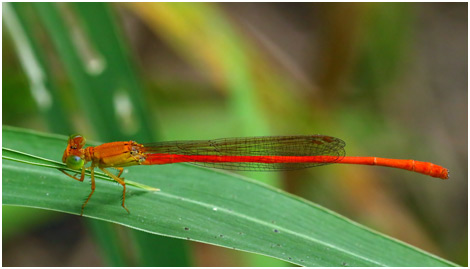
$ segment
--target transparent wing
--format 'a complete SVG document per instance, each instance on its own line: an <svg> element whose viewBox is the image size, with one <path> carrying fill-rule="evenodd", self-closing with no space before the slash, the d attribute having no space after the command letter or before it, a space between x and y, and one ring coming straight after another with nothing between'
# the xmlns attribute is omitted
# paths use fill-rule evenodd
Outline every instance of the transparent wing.
<svg viewBox="0 0 470 269"><path fill-rule="evenodd" d="M302 136L277 136L234 138L227 138L211 140L191 141L173 141L148 144L143 145L146 152L148 153L171 154L184 155L184 160L188 162L207 167L231 170L252 171L276 171L300 169L328 164L329 163L323 163L290 162L280 163L246 162L240 161L239 156L278 156L288 161L290 157L307 156L332 156L331 162L333 163L342 159L345 154L344 148L345 142L337 138L321 135L304 135ZM203 162L196 156L226 156L223 162Z"/></svg>

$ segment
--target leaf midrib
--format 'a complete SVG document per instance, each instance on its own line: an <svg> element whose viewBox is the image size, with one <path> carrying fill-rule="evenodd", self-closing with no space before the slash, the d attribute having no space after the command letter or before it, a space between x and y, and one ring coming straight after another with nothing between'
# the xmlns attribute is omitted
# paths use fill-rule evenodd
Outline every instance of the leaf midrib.
<svg viewBox="0 0 470 269"><path fill-rule="evenodd" d="M198 205L202 207L210 209L217 208L217 211L222 211L226 214L238 217L258 224L262 226L272 227L270 228L276 229L276 228L284 233L290 234L292 235L318 244L347 254L353 257L360 258L378 266L386 266L385 264L379 263L366 258L357 254L338 247L333 245L322 242L309 236L306 236L287 228L280 226L255 218L251 217L247 215L238 213L233 210L230 210L226 208L211 204L202 202L185 197L171 194L162 191L157 194L162 195L167 197L171 199L176 199L184 201Z"/></svg>

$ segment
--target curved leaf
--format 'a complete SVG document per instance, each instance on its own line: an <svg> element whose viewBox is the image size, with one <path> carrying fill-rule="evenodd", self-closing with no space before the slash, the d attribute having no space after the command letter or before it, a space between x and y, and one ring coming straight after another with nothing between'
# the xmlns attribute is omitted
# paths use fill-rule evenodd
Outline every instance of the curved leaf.
<svg viewBox="0 0 470 269"><path fill-rule="evenodd" d="M129 185L126 196L126 206L131 210L130 215L120 206L121 186L112 182L97 179L96 191L85 209L84 216L116 223L146 232L207 243L270 256L303 266L450 266L452 263L366 228L324 208L292 195L238 175L181 164L163 166L148 166L130 167L124 176L142 184L160 188L161 192L150 192ZM3 159L3 204L34 207L79 214L82 201L90 192L89 185L72 180L55 169ZM46 135L13 128L3 127L3 146L49 159L60 160L66 144L66 137Z"/></svg>

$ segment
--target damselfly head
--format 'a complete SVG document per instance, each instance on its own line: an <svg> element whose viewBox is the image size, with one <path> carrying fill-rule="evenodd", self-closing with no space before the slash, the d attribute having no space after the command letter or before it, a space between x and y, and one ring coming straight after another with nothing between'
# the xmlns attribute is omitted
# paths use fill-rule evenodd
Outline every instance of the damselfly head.
<svg viewBox="0 0 470 269"><path fill-rule="evenodd" d="M82 136L78 134L74 134L70 136L69 137L67 147L64 152L62 160L64 164L65 163L66 163L68 167L74 169L78 169L82 167L84 163L79 164L81 162L77 159L81 159L83 163L84 161L84 151L83 147L84 147L86 143L86 139ZM78 167L79 165L79 168L72 168L74 167Z"/></svg>
<svg viewBox="0 0 470 269"><path fill-rule="evenodd" d="M69 137L68 142L69 146L73 149L79 149L86 145L86 139L82 136L79 134L74 134L70 136Z"/></svg>

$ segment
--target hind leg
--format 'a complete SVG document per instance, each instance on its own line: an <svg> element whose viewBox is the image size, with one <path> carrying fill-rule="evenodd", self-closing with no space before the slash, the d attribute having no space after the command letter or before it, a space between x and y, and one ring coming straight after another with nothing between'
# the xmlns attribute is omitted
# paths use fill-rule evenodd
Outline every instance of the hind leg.
<svg viewBox="0 0 470 269"><path fill-rule="evenodd" d="M126 185L123 179L122 179L117 176L116 176L104 168L102 167L100 167L101 170L116 181L117 182L123 186L122 206L129 214L131 212L126 208L125 203L125 199ZM119 168L120 171L119 175L121 175L123 170L123 168Z"/></svg>

